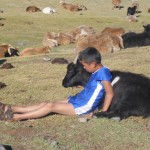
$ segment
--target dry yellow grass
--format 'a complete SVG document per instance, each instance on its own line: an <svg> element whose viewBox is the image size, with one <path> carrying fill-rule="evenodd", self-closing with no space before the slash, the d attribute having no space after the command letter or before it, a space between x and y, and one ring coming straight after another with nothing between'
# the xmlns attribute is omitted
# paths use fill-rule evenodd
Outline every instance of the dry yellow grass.
<svg viewBox="0 0 150 150"><path fill-rule="evenodd" d="M12 145L14 150L51 150L55 149L68 150L127 150L148 150L150 146L149 140L150 138L150 123L149 119L143 119L140 117L131 117L120 122L116 122L112 120L104 119L94 119L85 124L79 123L77 117L70 117L59 115L52 115L40 119L18 122L13 123L13 122L8 123L0 122L0 143ZM137 23L129 23L126 19L126 8L130 5L131 1L125 0L121 4L125 7L120 10L112 10L111 0L95 0L91 1L83 0L73 0L67 2L77 3L85 5L89 10L75 13L70 13L60 7L59 0L47 0L39 1L41 0L31 1L1 0L1 9L5 12L0 17L1 18L6 18L6 20L0 20L0 22L4 22L4 27L0 27L1 36L0 39L0 43L8 43L18 47L20 51L26 47L41 47L45 32L50 31L67 31L82 24L88 25L93 27L98 31L100 31L107 26L114 27L122 27L127 31L141 32L143 23L149 23L149 17L147 13L147 7L149 3L149 0L140 1L140 9L142 13ZM7 103L15 105L28 105L46 101L54 101L65 98L70 95L73 95L81 90L81 89L72 88L66 89L62 87L61 83L66 71L66 65L55 65L48 61L43 60L44 55L38 55L38 56L6 58L6 62L11 64L16 68L10 69L0 69L0 82L4 82L7 86L0 90L0 97L1 101ZM129 71L150 76L150 46L145 47L125 49L115 53L102 55L102 62L111 69ZM53 49L52 53L45 55L52 59L58 57L63 57L71 62L75 56L73 52L74 44L70 45L62 46ZM47 15L40 13L29 14L25 12L25 8L30 5L35 5L41 8L48 6L53 7L57 10L57 14ZM52 147L51 143L54 141L59 141L59 147ZM17 44L19 43L24 43L21 45Z"/></svg>

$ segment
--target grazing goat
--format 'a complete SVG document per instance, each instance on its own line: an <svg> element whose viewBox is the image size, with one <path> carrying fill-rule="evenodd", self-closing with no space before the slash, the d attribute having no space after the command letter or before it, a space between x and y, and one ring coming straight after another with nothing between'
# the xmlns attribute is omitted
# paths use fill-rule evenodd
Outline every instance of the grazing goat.
<svg viewBox="0 0 150 150"><path fill-rule="evenodd" d="M76 4L71 4L67 3L63 0L61 1L60 2L60 3L64 9L66 9L70 11L75 12L84 10L88 10L87 9L85 6Z"/></svg>
<svg viewBox="0 0 150 150"><path fill-rule="evenodd" d="M67 33L61 33L49 32L45 34L43 41L43 46L56 47L54 46L63 45L70 44L75 42L75 41L71 34Z"/></svg>
<svg viewBox="0 0 150 150"><path fill-rule="evenodd" d="M75 52L78 53L88 47L94 47L101 53L107 53L111 52L118 51L122 48L124 48L123 45L123 43L122 38L111 34L105 33L101 33L103 34L94 34L88 35L84 37L81 37L77 40L76 45Z"/></svg>
<svg viewBox="0 0 150 150"><path fill-rule="evenodd" d="M44 36L43 41L44 42L42 42L44 47L50 46L48 47L54 47L58 46L58 44L56 40L54 39L59 36L59 34L54 32L47 32Z"/></svg>
<svg viewBox="0 0 150 150"><path fill-rule="evenodd" d="M59 45L63 45L70 44L75 42L74 38L69 34L67 33L59 33L58 37L54 38L54 40L56 40L58 44Z"/></svg>
<svg viewBox="0 0 150 150"><path fill-rule="evenodd" d="M51 52L51 48L49 47L44 47L42 48L25 48L20 54L20 56L25 56L34 55L43 54L50 53Z"/></svg>
<svg viewBox="0 0 150 150"><path fill-rule="evenodd" d="M137 116L150 117L150 78L146 77L146 76L134 73L128 72L117 71L113 70L115 71L111 71L112 75L112 83L114 94L111 104L107 112L99 112L94 115L98 118L105 117L109 118L118 117L119 117L119 121L120 120L127 118L131 116ZM89 79L91 74L87 72L79 61L78 60L76 64L71 63L67 65L67 72L62 82L62 84L65 88L77 86L85 86L86 83ZM100 103L100 108L102 108L103 104L103 102Z"/></svg>
<svg viewBox="0 0 150 150"><path fill-rule="evenodd" d="M127 16L132 15L134 15L136 12L137 6L132 6L134 7L128 7L127 12Z"/></svg>
<svg viewBox="0 0 150 150"><path fill-rule="evenodd" d="M124 48L139 47L145 46L149 46L150 44L150 24L146 25L147 26L143 25L144 29L144 32L140 33L136 33L132 32L126 33L122 36Z"/></svg>
<svg viewBox="0 0 150 150"><path fill-rule="evenodd" d="M117 36L122 36L125 32L125 30L124 29L120 27L121 28L115 28L107 27L103 30L102 31L101 33L110 33Z"/></svg>
<svg viewBox="0 0 150 150"><path fill-rule="evenodd" d="M88 26L84 25L81 25L77 27L73 30L68 33L69 34L73 36L71 37L73 37L76 42L77 40L80 36L85 36L91 34L95 34L96 32L93 27Z"/></svg>
<svg viewBox="0 0 150 150"><path fill-rule="evenodd" d="M41 11L40 8L39 8L35 6L29 6L26 8L26 12L40 12Z"/></svg>
<svg viewBox="0 0 150 150"><path fill-rule="evenodd" d="M56 13L56 10L52 8L48 7L45 7L42 11L43 13L48 14Z"/></svg>
<svg viewBox="0 0 150 150"><path fill-rule="evenodd" d="M113 7L112 8L112 9L116 8L119 8L120 10L120 6L121 0L112 0Z"/></svg>
<svg viewBox="0 0 150 150"><path fill-rule="evenodd" d="M15 48L14 48L9 44L4 44L0 45L0 58L5 57L18 56L19 56L19 50Z"/></svg>

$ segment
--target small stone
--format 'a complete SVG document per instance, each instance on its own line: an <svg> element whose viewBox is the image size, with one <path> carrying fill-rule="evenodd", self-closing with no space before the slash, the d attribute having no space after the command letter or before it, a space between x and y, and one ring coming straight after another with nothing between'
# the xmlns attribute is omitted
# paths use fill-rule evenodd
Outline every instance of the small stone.
<svg viewBox="0 0 150 150"><path fill-rule="evenodd" d="M112 117L111 119L116 121L120 121L122 119L119 117Z"/></svg>
<svg viewBox="0 0 150 150"><path fill-rule="evenodd" d="M99 118L97 116L93 115L93 118L95 119Z"/></svg>
<svg viewBox="0 0 150 150"><path fill-rule="evenodd" d="M45 56L43 59L43 60L47 61L51 61L51 58Z"/></svg>
<svg viewBox="0 0 150 150"><path fill-rule="evenodd" d="M51 144L52 147L54 147L58 146L58 142L56 141L52 141Z"/></svg>
<svg viewBox="0 0 150 150"><path fill-rule="evenodd" d="M87 120L89 119L80 117L79 119L78 117L79 122L83 122L84 123L89 121Z"/></svg>

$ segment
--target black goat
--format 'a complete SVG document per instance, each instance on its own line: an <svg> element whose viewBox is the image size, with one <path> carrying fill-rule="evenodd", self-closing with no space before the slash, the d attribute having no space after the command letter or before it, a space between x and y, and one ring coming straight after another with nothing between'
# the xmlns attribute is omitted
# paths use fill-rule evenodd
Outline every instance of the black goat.
<svg viewBox="0 0 150 150"><path fill-rule="evenodd" d="M150 24L149 24L145 26L143 24L144 30L144 32L140 33L136 33L132 32L126 33L123 35L122 36L124 48L136 47L149 46L150 44Z"/></svg>
<svg viewBox="0 0 150 150"><path fill-rule="evenodd" d="M129 72L113 71L111 71L113 76L112 83L114 92L114 96L112 102L108 111L106 112L99 112L94 115L98 117L98 118L103 117L111 118L114 117L119 117L120 119L124 119L130 116L137 116L150 117L150 78L146 77L143 75L133 73ZM67 69L67 73L62 82L62 85L67 88L67 87L71 87L80 85L84 86L88 80L91 74L87 72L79 62L76 64L70 63ZM103 101L100 105L100 109L102 107L103 103Z"/></svg>
<svg viewBox="0 0 150 150"><path fill-rule="evenodd" d="M127 16L132 15L134 15L136 12L137 6L132 6L134 7L128 7L127 12Z"/></svg>

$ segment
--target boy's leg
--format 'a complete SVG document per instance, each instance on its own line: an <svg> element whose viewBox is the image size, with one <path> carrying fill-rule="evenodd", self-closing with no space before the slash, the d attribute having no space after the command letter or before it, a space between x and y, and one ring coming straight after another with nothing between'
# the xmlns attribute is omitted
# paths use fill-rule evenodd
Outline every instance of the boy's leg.
<svg viewBox="0 0 150 150"><path fill-rule="evenodd" d="M27 113L33 111L34 111L41 108L42 107L48 103L44 102L39 104L28 106L11 106L13 112L16 113ZM67 100L62 100L58 102L64 103L67 103L69 101Z"/></svg>
<svg viewBox="0 0 150 150"><path fill-rule="evenodd" d="M70 115L72 116L77 114L75 113L73 105L68 103L56 102L52 102L54 103L48 103L44 105L44 106L40 108L35 110L36 111L32 111L28 113L22 114L14 114L14 118L12 119L17 120L32 119L43 117L47 115L51 112L62 114L66 115Z"/></svg>
<svg viewBox="0 0 150 150"><path fill-rule="evenodd" d="M36 110L44 106L45 105L47 104L45 103L41 103L39 104L28 106L18 106L12 105L11 107L13 112L16 113L28 113L28 112Z"/></svg>

